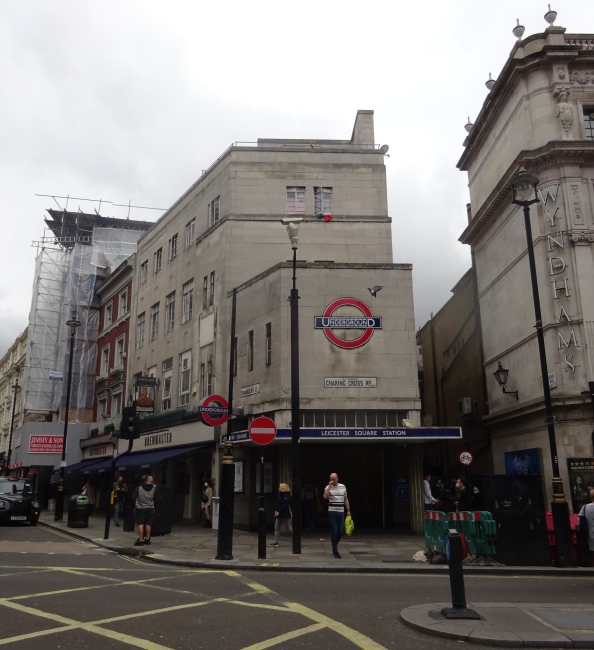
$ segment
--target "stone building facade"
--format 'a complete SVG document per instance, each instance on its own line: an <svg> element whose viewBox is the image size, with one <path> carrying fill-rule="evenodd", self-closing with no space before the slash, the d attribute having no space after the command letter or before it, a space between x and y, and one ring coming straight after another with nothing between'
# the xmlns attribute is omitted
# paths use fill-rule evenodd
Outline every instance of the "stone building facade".
<svg viewBox="0 0 594 650"><path fill-rule="evenodd" d="M543 472L549 500L551 496L551 457L544 417L543 394L522 208L513 204L510 182L523 160L528 171L539 177L538 202L530 210L548 367L560 468L567 497L572 493L578 468L594 480L594 451L592 447L592 412L588 384L594 377L594 61L594 35L568 34L564 28L554 27L516 42L467 138L458 167L468 173L471 208L469 223L460 240L471 246L475 260L484 347L484 363L490 412L482 421L491 428L495 473L506 472L506 457L520 450L531 450L534 465L531 472ZM518 398L503 393L492 375L500 362L509 372L507 391L518 391Z"/></svg>

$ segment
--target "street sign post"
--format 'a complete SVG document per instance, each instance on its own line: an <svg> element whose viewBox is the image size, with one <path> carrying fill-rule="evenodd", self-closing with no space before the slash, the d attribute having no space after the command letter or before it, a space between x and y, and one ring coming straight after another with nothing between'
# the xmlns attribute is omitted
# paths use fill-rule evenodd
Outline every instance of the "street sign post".
<svg viewBox="0 0 594 650"><path fill-rule="evenodd" d="M261 416L253 420L249 427L249 434L252 441L260 445L267 445L275 439L277 431L274 421L267 417Z"/></svg>

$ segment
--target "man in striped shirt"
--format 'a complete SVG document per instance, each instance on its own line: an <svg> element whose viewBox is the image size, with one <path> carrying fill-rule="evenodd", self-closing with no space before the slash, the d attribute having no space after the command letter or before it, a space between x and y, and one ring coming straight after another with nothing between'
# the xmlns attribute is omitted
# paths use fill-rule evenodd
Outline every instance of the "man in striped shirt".
<svg viewBox="0 0 594 650"><path fill-rule="evenodd" d="M338 482L338 477L336 473L330 474L330 480L324 491L323 497L328 501L328 514L331 532L331 538L333 557L339 559L341 558L338 548L338 544L344 532L345 507L347 515L351 515L349 502L345 485Z"/></svg>

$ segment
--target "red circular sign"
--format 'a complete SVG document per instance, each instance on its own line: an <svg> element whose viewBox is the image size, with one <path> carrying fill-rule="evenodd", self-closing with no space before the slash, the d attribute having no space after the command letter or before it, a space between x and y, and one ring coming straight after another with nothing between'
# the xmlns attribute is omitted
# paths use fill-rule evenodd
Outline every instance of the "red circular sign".
<svg viewBox="0 0 594 650"><path fill-rule="evenodd" d="M362 335L356 339L351 341L345 340L340 338L334 333L330 327L324 327L323 330L327 338L334 344L344 349L352 349L360 347L369 341L375 330L370 327L365 329ZM336 309L342 306L352 306L357 308L362 311L365 317L369 318L373 318L373 314L368 306L360 300L348 297L350 298L341 298L334 301L327 306L323 314L323 318L330 318Z"/></svg>
<svg viewBox="0 0 594 650"><path fill-rule="evenodd" d="M267 417L261 416L253 420L249 427L249 434L252 441L260 445L266 445L273 441L276 436L277 430L274 421Z"/></svg>
<svg viewBox="0 0 594 650"><path fill-rule="evenodd" d="M211 395L201 399L198 409L201 418L204 424L211 426L219 426L228 420L228 403L226 399L219 395Z"/></svg>
<svg viewBox="0 0 594 650"><path fill-rule="evenodd" d="M469 466L473 461L473 457L470 451L462 451L459 455L459 461L462 465Z"/></svg>

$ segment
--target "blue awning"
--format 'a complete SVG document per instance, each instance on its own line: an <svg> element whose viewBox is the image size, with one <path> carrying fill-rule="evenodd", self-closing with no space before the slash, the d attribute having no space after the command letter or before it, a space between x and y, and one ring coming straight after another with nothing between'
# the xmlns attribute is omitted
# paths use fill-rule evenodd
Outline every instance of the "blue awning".
<svg viewBox="0 0 594 650"><path fill-rule="evenodd" d="M168 448L164 448L148 452L138 452L123 456L121 459L116 458L115 466L115 470L122 471L133 469L139 467L151 467L173 458L209 447L213 443L203 443L195 445L189 445L182 447ZM102 461L92 467L90 471L95 472L103 472L112 468L112 458L110 458Z"/></svg>
<svg viewBox="0 0 594 650"><path fill-rule="evenodd" d="M101 459L86 459L84 460L65 467L65 474L69 474L77 472L84 472L89 470L93 466L101 462Z"/></svg>

